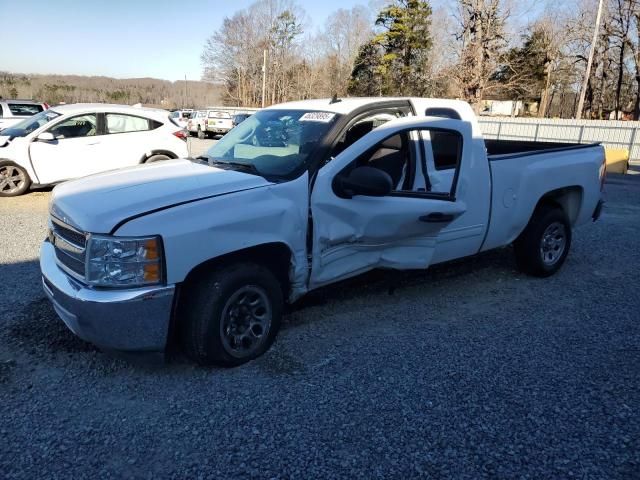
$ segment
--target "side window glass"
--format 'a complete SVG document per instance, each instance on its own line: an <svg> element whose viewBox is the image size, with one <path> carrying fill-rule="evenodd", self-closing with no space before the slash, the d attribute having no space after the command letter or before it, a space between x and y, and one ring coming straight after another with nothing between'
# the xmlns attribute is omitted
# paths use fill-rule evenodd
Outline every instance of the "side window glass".
<svg viewBox="0 0 640 480"><path fill-rule="evenodd" d="M456 172L459 166L462 154L463 140L461 135L457 131L434 130L428 131L424 129L421 133L424 150L425 162L428 190L434 193L450 193L453 188L455 180Z"/></svg>
<svg viewBox="0 0 640 480"><path fill-rule="evenodd" d="M120 114L106 113L106 127L108 135L109 134L133 132L149 130L149 120L145 118L128 115Z"/></svg>
<svg viewBox="0 0 640 480"><path fill-rule="evenodd" d="M49 130L56 138L65 139L81 137L95 136L97 131L97 121L96 114L89 114L70 118L56 125Z"/></svg>
<svg viewBox="0 0 640 480"><path fill-rule="evenodd" d="M336 156L364 136L369 133L374 129L392 120L407 116L408 112L399 108L375 112L358 119L342 134L332 152L331 156L334 157Z"/></svg>
<svg viewBox="0 0 640 480"><path fill-rule="evenodd" d="M9 109L14 116L31 116L39 113L45 109L41 105L33 104L25 104L9 103L8 105Z"/></svg>
<svg viewBox="0 0 640 480"><path fill-rule="evenodd" d="M393 191L413 191L416 165L414 152L410 151L410 145L409 136L405 133L395 135L378 144L374 149L358 159L357 166L367 166L379 169L387 173L392 178Z"/></svg>
<svg viewBox="0 0 640 480"><path fill-rule="evenodd" d="M379 169L387 173L392 180L393 190L397 195L408 194L417 194L442 198L454 197L455 186L462 156L463 138L459 132L451 130L439 130L424 128L416 128L392 135L369 149L342 171L347 172L355 168L365 166ZM446 165L447 168L438 169L434 166L436 157L438 165Z"/></svg>

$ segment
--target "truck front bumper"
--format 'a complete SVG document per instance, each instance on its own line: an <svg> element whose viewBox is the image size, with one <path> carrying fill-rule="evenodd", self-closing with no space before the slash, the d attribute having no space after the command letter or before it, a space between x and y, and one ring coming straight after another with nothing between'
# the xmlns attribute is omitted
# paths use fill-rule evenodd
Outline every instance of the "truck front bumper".
<svg viewBox="0 0 640 480"><path fill-rule="evenodd" d="M40 263L44 291L51 301L56 312L70 330L79 337L104 349L131 352L161 352L166 347L172 311L175 288L173 285L132 289L94 289L82 284L65 274L57 265L54 247L46 240L41 246Z"/></svg>

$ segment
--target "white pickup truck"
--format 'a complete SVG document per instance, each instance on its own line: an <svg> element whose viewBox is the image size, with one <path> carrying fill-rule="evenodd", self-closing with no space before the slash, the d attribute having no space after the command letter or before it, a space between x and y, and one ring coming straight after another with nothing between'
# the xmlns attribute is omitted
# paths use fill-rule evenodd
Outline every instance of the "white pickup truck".
<svg viewBox="0 0 640 480"><path fill-rule="evenodd" d="M188 356L200 364L239 365L268 350L279 328L284 302L293 302L308 291L376 268L418 269L513 243L518 267L529 275L548 276L560 268L570 248L572 228L598 218L602 204L601 195L605 174L604 151L600 145L551 144L484 140L471 108L464 102L434 99L356 99L313 100L277 105L260 111L236 127L198 160L173 160L92 176L55 187L50 206L50 230L40 252L44 288L60 317L75 334L103 348L131 352L162 352L172 338L179 338Z"/></svg>

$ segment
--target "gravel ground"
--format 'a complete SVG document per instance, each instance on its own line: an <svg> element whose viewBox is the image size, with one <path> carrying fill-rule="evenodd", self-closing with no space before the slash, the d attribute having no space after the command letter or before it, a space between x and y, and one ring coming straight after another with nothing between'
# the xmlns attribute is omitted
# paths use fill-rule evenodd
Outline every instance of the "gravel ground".
<svg viewBox="0 0 640 480"><path fill-rule="evenodd" d="M205 153L209 148L217 143L217 139L205 139L201 140L194 137L189 137L188 142L188 147L191 157L196 157Z"/></svg>
<svg viewBox="0 0 640 480"><path fill-rule="evenodd" d="M313 293L289 311L275 346L260 359L234 370L198 368L179 358L162 367L131 364L104 354L74 337L56 317L40 288L37 264L38 243L45 234L47 192L0 201L0 363L0 477L5 478L525 478L633 479L640 476L640 272L640 175L612 178L608 183L609 201L601 222L576 230L571 254L560 274L545 280L525 277L515 271L510 248L416 273L377 272Z"/></svg>

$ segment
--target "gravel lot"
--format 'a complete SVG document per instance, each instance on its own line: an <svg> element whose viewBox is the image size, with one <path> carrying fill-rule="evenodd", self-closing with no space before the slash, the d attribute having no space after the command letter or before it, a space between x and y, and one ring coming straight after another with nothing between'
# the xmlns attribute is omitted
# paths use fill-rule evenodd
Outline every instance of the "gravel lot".
<svg viewBox="0 0 640 480"><path fill-rule="evenodd" d="M377 272L314 293L292 308L273 349L260 359L235 370L198 368L179 358L164 366L133 365L105 354L74 337L57 318L41 290L37 264L38 244L44 236L48 191L0 201L0 420L0 478L530 478L631 479L640 476L640 175L609 179L609 201L601 222L576 230L571 254L560 274L545 280L528 278L515 271L510 248L417 273Z"/></svg>
<svg viewBox="0 0 640 480"><path fill-rule="evenodd" d="M201 140L193 137L189 137L188 142L188 146L189 152L192 157L196 157L203 154L212 146L217 142L217 140L211 139L207 139Z"/></svg>

